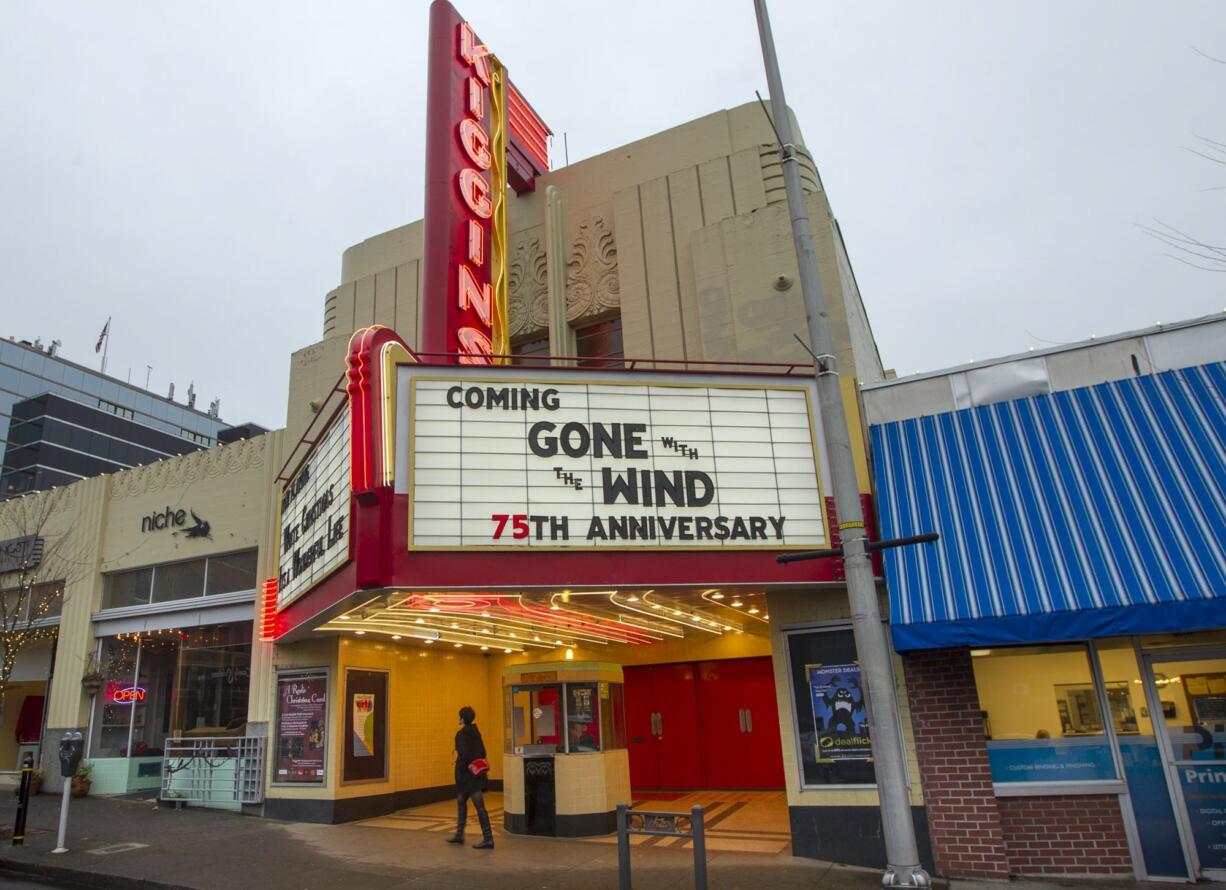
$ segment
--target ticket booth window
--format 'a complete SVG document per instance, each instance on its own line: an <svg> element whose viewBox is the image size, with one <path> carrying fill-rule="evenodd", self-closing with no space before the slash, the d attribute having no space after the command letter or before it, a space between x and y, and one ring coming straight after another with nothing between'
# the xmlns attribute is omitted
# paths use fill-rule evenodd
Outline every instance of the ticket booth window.
<svg viewBox="0 0 1226 890"><path fill-rule="evenodd" d="M562 688L560 684L540 686L513 686L511 694L511 744L513 753L554 753L563 751L561 720L561 696Z"/></svg>
<svg viewBox="0 0 1226 890"><path fill-rule="evenodd" d="M627 747L627 739L623 684L606 682L599 684L600 696L600 708L603 744L604 750L623 749Z"/></svg>

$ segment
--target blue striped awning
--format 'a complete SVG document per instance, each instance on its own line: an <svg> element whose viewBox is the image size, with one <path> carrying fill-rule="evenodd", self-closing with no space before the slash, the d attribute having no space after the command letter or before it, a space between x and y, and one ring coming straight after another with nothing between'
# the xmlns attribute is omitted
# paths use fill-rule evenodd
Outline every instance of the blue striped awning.
<svg viewBox="0 0 1226 890"><path fill-rule="evenodd" d="M1110 635L1226 627L1226 363L1218 363L871 427L871 437L883 539L934 531L941 535L938 543L885 550L894 642L899 650L1094 638Z"/></svg>

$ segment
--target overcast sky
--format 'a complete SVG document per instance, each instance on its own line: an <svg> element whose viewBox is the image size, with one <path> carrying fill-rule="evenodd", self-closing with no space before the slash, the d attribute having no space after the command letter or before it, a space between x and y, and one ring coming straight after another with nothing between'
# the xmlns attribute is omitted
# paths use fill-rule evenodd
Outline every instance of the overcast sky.
<svg viewBox="0 0 1226 890"><path fill-rule="evenodd" d="M283 424L289 353L320 338L323 295L338 283L341 253L349 244L421 217L427 8L425 0L199 3L2 0L0 21L0 335L62 340L66 358L95 365L94 343L108 315L114 315L109 372L142 384L152 364L151 388L164 394L173 380L179 400L194 379L202 404L219 395L226 420ZM789 99L839 217L884 361L902 374L1223 310L1226 275L1185 266L1138 227L1164 224L1216 245L1226 244L1226 169L1181 147L1206 149L1199 136L1226 142L1226 68L1196 51L1226 60L1226 3L1039 0L992 2L774 0L771 10ZM572 162L753 97L765 83L751 1L623 0L619 3L458 0L457 5L508 66L518 86L558 134L567 131Z"/></svg>

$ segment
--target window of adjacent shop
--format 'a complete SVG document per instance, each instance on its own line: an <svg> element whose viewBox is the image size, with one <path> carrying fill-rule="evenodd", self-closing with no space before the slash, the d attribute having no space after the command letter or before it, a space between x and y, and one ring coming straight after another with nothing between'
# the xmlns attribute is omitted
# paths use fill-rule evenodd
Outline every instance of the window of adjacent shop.
<svg viewBox="0 0 1226 890"><path fill-rule="evenodd" d="M0 592L2 600L3 619L6 626L19 629L46 620L58 618L62 612L64 587L63 580L32 585L24 588L10 588Z"/></svg>
<svg viewBox="0 0 1226 890"><path fill-rule="evenodd" d="M624 367L624 350L621 317L612 318L576 329L576 350L579 357L594 359L589 364L596 367ZM606 359L606 361L595 361L595 359Z"/></svg>
<svg viewBox="0 0 1226 890"><path fill-rule="evenodd" d="M232 736L244 735L250 686L251 623L239 622L172 630L120 635L99 639L97 654L104 682L94 704L89 754L93 757L161 757L166 738Z"/></svg>
<svg viewBox="0 0 1226 890"><path fill-rule="evenodd" d="M517 754L568 753L589 753L626 748L626 721L623 683L592 682L539 685L515 685L506 690L504 707L506 752Z"/></svg>
<svg viewBox="0 0 1226 890"><path fill-rule="evenodd" d="M993 783L999 785L1064 782L1116 782L1117 772L1112 747L1105 730L1099 692L1085 645L1055 645L1011 648L973 649L971 653ZM1138 734L1141 718L1131 673L1104 672L1106 698L1116 734Z"/></svg>
<svg viewBox="0 0 1226 890"><path fill-rule="evenodd" d="M198 597L253 590L256 585L256 565L257 551L253 549L235 553L119 572L105 576L102 608L107 609L174 601Z"/></svg>
<svg viewBox="0 0 1226 890"><path fill-rule="evenodd" d="M845 625L785 631L797 750L802 769L801 786L807 788L872 785L875 781L863 685L852 629Z"/></svg>

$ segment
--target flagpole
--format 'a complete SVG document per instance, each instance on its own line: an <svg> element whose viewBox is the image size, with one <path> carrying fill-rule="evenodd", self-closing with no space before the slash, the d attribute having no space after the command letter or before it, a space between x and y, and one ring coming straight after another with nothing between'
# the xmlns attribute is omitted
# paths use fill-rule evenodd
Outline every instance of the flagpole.
<svg viewBox="0 0 1226 890"><path fill-rule="evenodd" d="M107 358L109 350L109 337L110 339L109 325L111 321L111 317L109 317L105 327L105 334L103 348L103 354L100 373L104 376L107 362Z"/></svg>

